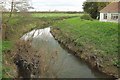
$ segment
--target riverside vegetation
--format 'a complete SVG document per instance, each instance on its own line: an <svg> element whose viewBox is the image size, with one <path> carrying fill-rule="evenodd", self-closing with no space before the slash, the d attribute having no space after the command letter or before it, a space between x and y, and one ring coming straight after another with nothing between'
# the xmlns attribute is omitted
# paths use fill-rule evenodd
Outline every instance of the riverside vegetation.
<svg viewBox="0 0 120 80"><path fill-rule="evenodd" d="M61 21L54 24L54 26L51 31L54 36L58 41L64 45L69 49L75 52L76 53L74 54L83 59L87 62L93 67L96 68L104 73L117 77L119 76L118 70L120 66L120 62L118 58L118 24L116 23L104 22L100 22L96 20L91 21L89 20L80 19L80 17L75 17L77 18L72 18Z"/></svg>

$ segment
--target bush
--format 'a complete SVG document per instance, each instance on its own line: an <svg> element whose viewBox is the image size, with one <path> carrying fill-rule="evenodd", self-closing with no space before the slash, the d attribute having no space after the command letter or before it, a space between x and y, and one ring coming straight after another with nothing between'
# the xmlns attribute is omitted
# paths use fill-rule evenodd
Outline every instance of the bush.
<svg viewBox="0 0 120 80"><path fill-rule="evenodd" d="M88 20L94 20L92 18L89 14L85 14L81 16L81 19Z"/></svg>

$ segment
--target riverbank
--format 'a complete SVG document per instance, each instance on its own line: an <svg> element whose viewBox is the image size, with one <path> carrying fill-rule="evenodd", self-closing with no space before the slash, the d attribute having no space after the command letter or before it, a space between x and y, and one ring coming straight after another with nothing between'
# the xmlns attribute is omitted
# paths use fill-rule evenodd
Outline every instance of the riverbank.
<svg viewBox="0 0 120 80"><path fill-rule="evenodd" d="M44 24L48 24L44 22L46 21L39 20L38 18L34 18L29 14L26 15L22 14L18 13L20 14L12 14L12 17L11 17L9 22L6 25L5 22L7 21L9 14L10 13L3 13L2 18L3 18L2 21L3 19L2 26L2 49L1 53L2 51L2 58L3 64L1 65L5 68L2 69L2 78L14 78L18 76L17 66L14 64L14 60L15 52L14 52L16 48L16 43L18 43L21 36L25 33L35 28L36 28L37 25L42 25L38 27L42 28ZM39 21L41 22L38 22Z"/></svg>
<svg viewBox="0 0 120 80"><path fill-rule="evenodd" d="M15 60L13 60L14 54L15 52L13 51L17 50L16 47L16 43L19 43L19 40L23 35L24 34L34 29L44 28L50 26L51 24L60 20L66 19L71 17L80 16L80 14L61 14L63 15L56 13L53 14L49 13L33 13L35 14L27 13L24 14L18 13L19 14L13 13L11 18L9 22L6 24L8 25L4 24L7 20L9 16L9 13L3 13L2 16L2 21L3 19L2 24L3 24L2 26L3 30L4 30L2 35L3 39L1 45L2 43L2 50L1 50L3 58L2 61L3 59L3 64L2 66L4 67L2 71L3 72L2 77L5 78L14 78L18 76L17 69L17 68L13 61Z"/></svg>
<svg viewBox="0 0 120 80"><path fill-rule="evenodd" d="M54 26L51 31L51 32L57 41L62 44L71 51L74 52L75 55L84 60L90 65L93 69L98 70L103 73L109 75L109 76L118 78L119 77L118 72L118 65L114 64L116 63L117 55L117 24L115 23L107 23L96 21L88 21L80 20L80 18L73 18L65 20L64 20L58 23L54 24ZM112 40L113 39L115 40Z"/></svg>

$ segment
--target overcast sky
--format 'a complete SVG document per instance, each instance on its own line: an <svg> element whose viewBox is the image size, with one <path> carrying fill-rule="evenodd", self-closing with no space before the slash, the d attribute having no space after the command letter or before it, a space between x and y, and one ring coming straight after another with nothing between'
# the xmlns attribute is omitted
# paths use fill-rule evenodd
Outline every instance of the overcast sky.
<svg viewBox="0 0 120 80"><path fill-rule="evenodd" d="M32 6L36 9L34 10L41 11L50 11L48 10L52 11L56 10L63 11L83 11L82 6L83 2L87 0L32 0Z"/></svg>

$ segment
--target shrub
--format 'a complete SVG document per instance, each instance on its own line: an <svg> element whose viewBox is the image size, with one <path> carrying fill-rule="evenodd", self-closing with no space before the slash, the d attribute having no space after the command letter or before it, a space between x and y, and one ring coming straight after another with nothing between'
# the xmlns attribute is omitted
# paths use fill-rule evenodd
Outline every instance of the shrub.
<svg viewBox="0 0 120 80"><path fill-rule="evenodd" d="M85 14L81 16L81 19L88 20L94 20L92 18L89 14Z"/></svg>

